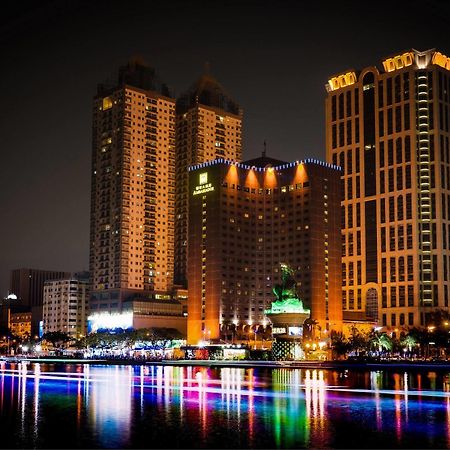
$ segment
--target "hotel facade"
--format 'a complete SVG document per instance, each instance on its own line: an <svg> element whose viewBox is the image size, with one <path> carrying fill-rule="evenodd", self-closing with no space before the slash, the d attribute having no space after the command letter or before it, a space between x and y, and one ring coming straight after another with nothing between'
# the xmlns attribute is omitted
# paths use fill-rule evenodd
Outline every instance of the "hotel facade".
<svg viewBox="0 0 450 450"><path fill-rule="evenodd" d="M270 309L274 296L271 288L280 281L280 263L287 264L295 270L298 294L324 332L342 327L340 231L340 169L316 160L288 163L263 156L243 163L220 159L189 167L189 198L188 279L189 287L188 310L188 343L195 344L203 340L230 340L230 330L251 333L269 325L264 311Z"/></svg>
<svg viewBox="0 0 450 450"><path fill-rule="evenodd" d="M341 186L342 192L342 297L344 313L353 313L365 316L389 330L398 331L409 327L427 325L427 314L438 308L449 309L450 261L450 58L435 50L419 51L415 49L384 58L379 66L371 66L358 71L353 70L331 77L326 86L326 137L327 161L342 168Z"/></svg>

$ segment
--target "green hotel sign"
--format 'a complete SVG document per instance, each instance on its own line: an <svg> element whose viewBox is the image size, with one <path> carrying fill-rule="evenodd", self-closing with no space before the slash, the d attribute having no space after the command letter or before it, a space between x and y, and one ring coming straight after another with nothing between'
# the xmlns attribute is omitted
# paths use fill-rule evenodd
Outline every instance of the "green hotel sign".
<svg viewBox="0 0 450 450"><path fill-rule="evenodd" d="M212 184L208 182L208 172L204 172L199 174L199 183L195 188L192 195L196 195L203 194L209 192L214 191L214 186L212 186Z"/></svg>

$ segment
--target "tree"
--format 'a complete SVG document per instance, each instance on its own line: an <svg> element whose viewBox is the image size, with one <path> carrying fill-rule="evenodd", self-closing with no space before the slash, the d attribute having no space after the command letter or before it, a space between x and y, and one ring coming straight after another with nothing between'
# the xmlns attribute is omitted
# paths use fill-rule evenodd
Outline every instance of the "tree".
<svg viewBox="0 0 450 450"><path fill-rule="evenodd" d="M408 350L411 354L412 349L416 344L417 341L413 334L409 334L405 336L401 342L401 345L409 349Z"/></svg>
<svg viewBox="0 0 450 450"><path fill-rule="evenodd" d="M71 339L69 335L64 332L57 331L53 332L49 332L45 333L44 334L41 339L51 343L54 348L58 348L62 346L66 343Z"/></svg>
<svg viewBox="0 0 450 450"><path fill-rule="evenodd" d="M368 335L365 333L360 332L356 325L352 325L350 332L350 336L348 340L350 346L350 350L355 352L357 357L361 354L366 352L370 346Z"/></svg>
<svg viewBox="0 0 450 450"><path fill-rule="evenodd" d="M345 356L350 349L349 343L347 339L342 332L338 332L332 329L330 337L331 341L331 347L334 354L333 358L339 359L341 357Z"/></svg>
<svg viewBox="0 0 450 450"><path fill-rule="evenodd" d="M380 353L384 350L388 351L392 351L393 347L393 343L391 339L386 333L381 333L375 332L371 335L370 340L370 345L378 349L379 354Z"/></svg>

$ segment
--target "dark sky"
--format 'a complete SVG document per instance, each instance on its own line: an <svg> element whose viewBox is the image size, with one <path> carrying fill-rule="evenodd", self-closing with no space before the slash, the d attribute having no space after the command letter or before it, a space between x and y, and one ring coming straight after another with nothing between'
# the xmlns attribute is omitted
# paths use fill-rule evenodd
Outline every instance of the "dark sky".
<svg viewBox="0 0 450 450"><path fill-rule="evenodd" d="M0 296L7 295L10 269L22 267L74 271L88 269L91 136L91 106L97 83L113 76L119 66L134 56L141 56L154 67L176 96L187 89L202 72L205 61L210 63L212 73L244 110L244 159L260 155L263 141L267 140L269 155L286 161L312 156L324 159L324 86L329 76L351 68L360 69L370 65L379 65L382 57L413 48L423 50L434 47L450 56L450 2L425 0L395 1L247 1L113 1L15 1L2 1L0 16L0 141L1 145L0 182Z"/></svg>

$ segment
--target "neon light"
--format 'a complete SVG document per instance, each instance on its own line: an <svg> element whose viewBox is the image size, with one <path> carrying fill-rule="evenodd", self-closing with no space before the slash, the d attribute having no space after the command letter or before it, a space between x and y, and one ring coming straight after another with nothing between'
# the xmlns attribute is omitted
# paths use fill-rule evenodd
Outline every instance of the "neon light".
<svg viewBox="0 0 450 450"><path fill-rule="evenodd" d="M196 195L203 194L209 192L214 191L214 186L210 183L205 184L207 185L196 186L194 191L193 191L192 195Z"/></svg>
<svg viewBox="0 0 450 450"><path fill-rule="evenodd" d="M342 167L329 163L313 158L308 158L304 160L297 160L288 164L284 164L279 166L266 167L262 168L256 168L257 170L262 172L271 171L281 170L284 168L290 168L302 164L314 164L318 165L332 169L342 171ZM212 161L188 167L188 171L192 171L207 167L206 166L223 164L232 165L236 167L248 170L251 170L254 166L250 167L244 164L240 163L236 163L235 161L226 160L219 158Z"/></svg>

